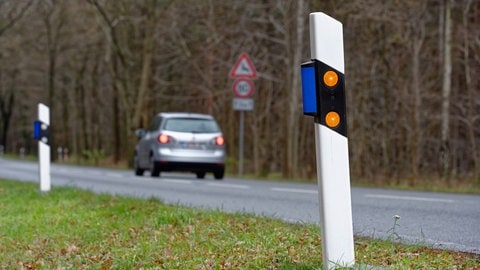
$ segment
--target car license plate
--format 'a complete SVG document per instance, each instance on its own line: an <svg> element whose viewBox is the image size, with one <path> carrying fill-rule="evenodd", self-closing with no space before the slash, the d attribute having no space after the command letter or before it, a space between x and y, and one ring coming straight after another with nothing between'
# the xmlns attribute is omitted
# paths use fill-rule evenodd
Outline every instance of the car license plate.
<svg viewBox="0 0 480 270"><path fill-rule="evenodd" d="M202 148L202 144L197 142L181 142L180 145L181 148L186 149L200 149Z"/></svg>

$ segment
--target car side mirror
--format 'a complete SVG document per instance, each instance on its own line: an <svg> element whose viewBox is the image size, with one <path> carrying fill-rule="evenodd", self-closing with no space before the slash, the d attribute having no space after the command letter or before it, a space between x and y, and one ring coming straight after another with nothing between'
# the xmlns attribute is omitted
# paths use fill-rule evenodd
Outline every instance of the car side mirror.
<svg viewBox="0 0 480 270"><path fill-rule="evenodd" d="M135 135L139 138L143 138L145 136L146 132L144 129L139 129L135 130Z"/></svg>

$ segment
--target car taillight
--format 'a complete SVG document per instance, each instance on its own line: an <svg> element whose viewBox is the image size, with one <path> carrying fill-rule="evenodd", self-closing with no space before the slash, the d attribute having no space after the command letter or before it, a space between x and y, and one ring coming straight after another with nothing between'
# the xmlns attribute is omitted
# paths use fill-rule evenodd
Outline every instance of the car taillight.
<svg viewBox="0 0 480 270"><path fill-rule="evenodd" d="M160 143L165 144L170 142L170 138L169 136L164 134L160 134L157 138L157 141Z"/></svg>
<svg viewBox="0 0 480 270"><path fill-rule="evenodd" d="M223 136L219 136L215 138L215 144L219 146L221 146L225 144L225 142Z"/></svg>

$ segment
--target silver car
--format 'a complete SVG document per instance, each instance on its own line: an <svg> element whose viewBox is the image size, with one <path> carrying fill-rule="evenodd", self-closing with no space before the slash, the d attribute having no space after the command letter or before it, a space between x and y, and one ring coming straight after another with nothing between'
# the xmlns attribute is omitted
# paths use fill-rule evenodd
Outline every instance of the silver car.
<svg viewBox="0 0 480 270"><path fill-rule="evenodd" d="M187 171L196 173L197 178L204 178L207 172L212 172L216 179L223 179L225 168L225 141L222 133L217 123L213 117L205 114L183 113L159 113L154 118L148 130L139 129L135 133L140 139L135 148L134 159L134 168L135 174L139 176L143 175L146 170L150 171L151 176L158 177L162 171Z"/></svg>

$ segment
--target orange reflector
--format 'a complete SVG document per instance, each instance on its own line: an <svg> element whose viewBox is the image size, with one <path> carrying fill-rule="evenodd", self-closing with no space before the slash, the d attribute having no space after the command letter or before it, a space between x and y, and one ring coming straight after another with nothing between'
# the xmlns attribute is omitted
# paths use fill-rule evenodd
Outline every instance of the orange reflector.
<svg viewBox="0 0 480 270"><path fill-rule="evenodd" d="M324 83L329 87L333 87L337 85L338 81L338 76L336 72L332 71L328 71L324 73L323 79Z"/></svg>
<svg viewBox="0 0 480 270"><path fill-rule="evenodd" d="M340 123L340 116L337 112L331 111L329 112L328 112L325 118L325 122L328 127L333 128L337 127Z"/></svg>

